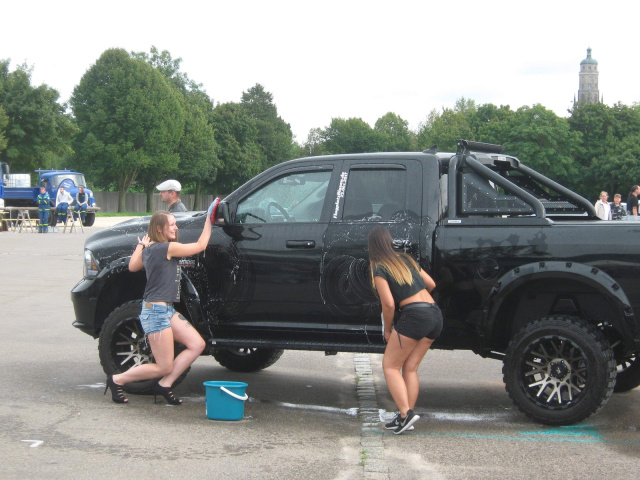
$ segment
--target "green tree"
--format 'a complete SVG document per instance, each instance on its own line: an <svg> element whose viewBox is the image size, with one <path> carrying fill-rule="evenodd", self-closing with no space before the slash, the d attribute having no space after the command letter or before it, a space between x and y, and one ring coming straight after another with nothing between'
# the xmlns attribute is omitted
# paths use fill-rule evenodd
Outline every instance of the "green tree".
<svg viewBox="0 0 640 480"><path fill-rule="evenodd" d="M146 168L141 173L147 196L147 208L150 209L155 186L162 177L175 176L184 184L191 184L195 186L194 204L191 209L197 209L199 204L203 186L212 183L216 176L217 170L220 165L217 156L211 115L213 110L213 103L207 94L202 89L202 85L192 81L185 73L180 72L181 58L173 59L168 51L159 52L156 47L152 46L150 53L132 53L132 57L145 61L151 65L169 80L170 84L174 86L183 98L182 104L185 115L185 131L177 150L180 160L177 171L160 171L156 168Z"/></svg>
<svg viewBox="0 0 640 480"><path fill-rule="evenodd" d="M5 150L7 145L8 141L5 134L7 126L9 122L9 118L5 113L3 108L0 104L0 156L3 150Z"/></svg>
<svg viewBox="0 0 640 480"><path fill-rule="evenodd" d="M333 118L330 125L322 131L323 142L325 153L329 154L374 152L380 150L380 139L377 133L365 122L359 118L341 119L343 118Z"/></svg>
<svg viewBox="0 0 640 480"><path fill-rule="evenodd" d="M456 102L454 109L443 109L442 114L439 115L436 110L432 110L429 114L426 121L419 129L417 136L417 145L420 150L427 149L436 144L439 150L444 151L456 151L458 140L463 139L474 139L474 133L470 121L476 111L475 102L462 98Z"/></svg>
<svg viewBox="0 0 640 480"><path fill-rule="evenodd" d="M503 143L507 151L514 154L527 165L558 182L571 188L574 186L578 172L574 157L581 152L581 142L580 135L576 132L571 130L567 119L558 117L555 113L540 105L520 107L515 113L512 126L509 130L508 137Z"/></svg>
<svg viewBox="0 0 640 480"><path fill-rule="evenodd" d="M216 143L218 148L217 155L221 163L216 181L216 192L228 193L244 183L263 170L263 154L258 139L258 129L255 121L241 104L235 103L219 104L214 108L212 118Z"/></svg>
<svg viewBox="0 0 640 480"><path fill-rule="evenodd" d="M476 112L471 115L469 122L473 134L473 139L482 142L502 145L508 140L510 129L514 123L515 119L515 112L512 111L509 106L502 106L498 107L492 104L484 104L477 107Z"/></svg>
<svg viewBox="0 0 640 480"><path fill-rule="evenodd" d="M214 126L209 120L212 110L212 104L197 92L188 92L185 97L186 104L185 127L185 132L179 147L180 157L180 174L183 179L195 185L194 205L190 207L196 211L200 202L203 186L213 184L218 170L221 165L217 155Z"/></svg>
<svg viewBox="0 0 640 480"><path fill-rule="evenodd" d="M4 129L0 124L0 147L3 142L7 148L0 148L0 160L8 163L14 172L30 172L38 168L49 167L54 159L71 153L70 140L76 130L69 115L65 113L66 107L58 103L59 93L45 84L34 88L31 84L32 68L22 65L18 66L13 72L9 72L10 60L1 60L0 65L0 106L5 114L0 116L7 120Z"/></svg>
<svg viewBox="0 0 640 480"><path fill-rule="evenodd" d="M71 104L80 132L75 138L73 143L80 163L96 177L96 183L106 187L113 183L117 186L119 197L118 211L125 211L125 195L143 168L155 168L162 171L170 171L177 168L179 159L177 148L184 132L184 113L180 96L163 75L146 62L133 58L123 49L111 49L104 52L93 66L85 74L71 96Z"/></svg>
<svg viewBox="0 0 640 480"><path fill-rule="evenodd" d="M294 148L293 135L289 124L284 121L278 114L276 106L273 102L273 95L265 90L262 85L257 84L246 92L242 93L242 105L254 120L258 131L258 142L263 153L264 162L261 169L264 169L293 158Z"/></svg>
<svg viewBox="0 0 640 480"><path fill-rule="evenodd" d="M415 148L412 134L408 127L408 122L392 112L389 112L378 119L375 124L374 129L378 136L379 146L381 151L397 152L410 151Z"/></svg>
<svg viewBox="0 0 640 480"><path fill-rule="evenodd" d="M301 146L299 151L297 157L313 156L324 155L324 147L323 130L319 128L314 128L309 131L306 142Z"/></svg>

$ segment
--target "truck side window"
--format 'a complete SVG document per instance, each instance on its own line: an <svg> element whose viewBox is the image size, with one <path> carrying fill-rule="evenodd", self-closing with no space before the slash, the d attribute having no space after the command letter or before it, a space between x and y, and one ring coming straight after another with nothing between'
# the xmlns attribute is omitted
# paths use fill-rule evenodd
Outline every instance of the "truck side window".
<svg viewBox="0 0 640 480"><path fill-rule="evenodd" d="M259 188L239 203L236 214L236 222L244 224L255 223L304 222L319 222L331 175L330 171L313 172L305 171L306 172L293 173L280 177Z"/></svg>
<svg viewBox="0 0 640 480"><path fill-rule="evenodd" d="M473 215L530 215L534 213L533 208L512 192L508 192L501 188L474 172L467 172L461 175L460 196L459 206L462 214Z"/></svg>
<svg viewBox="0 0 640 480"><path fill-rule="evenodd" d="M384 169L352 169L349 174L346 190L343 213L343 220L361 222L400 221L405 217L406 189L407 177L406 170Z"/></svg>

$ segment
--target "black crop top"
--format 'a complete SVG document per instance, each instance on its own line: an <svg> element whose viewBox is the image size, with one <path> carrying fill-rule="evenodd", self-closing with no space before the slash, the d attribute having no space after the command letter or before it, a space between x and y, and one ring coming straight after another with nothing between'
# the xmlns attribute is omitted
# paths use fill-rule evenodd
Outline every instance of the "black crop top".
<svg viewBox="0 0 640 480"><path fill-rule="evenodd" d="M400 285L386 269L382 266L376 266L374 270L374 276L379 276L383 278L388 282L392 295L397 306L402 301L427 288L420 274L420 271L415 269L411 263L406 258L400 257L410 269L412 276L412 281L411 285L404 284Z"/></svg>

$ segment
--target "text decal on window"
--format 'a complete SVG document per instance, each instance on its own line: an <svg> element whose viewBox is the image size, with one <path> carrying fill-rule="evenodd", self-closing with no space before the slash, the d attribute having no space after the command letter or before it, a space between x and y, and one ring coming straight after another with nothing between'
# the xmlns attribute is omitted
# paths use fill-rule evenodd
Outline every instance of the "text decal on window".
<svg viewBox="0 0 640 480"><path fill-rule="evenodd" d="M338 218L339 207L340 203L340 199L344 197L345 189L348 176L348 172L342 172L340 178L340 182L337 191L335 206L333 217L334 219Z"/></svg>

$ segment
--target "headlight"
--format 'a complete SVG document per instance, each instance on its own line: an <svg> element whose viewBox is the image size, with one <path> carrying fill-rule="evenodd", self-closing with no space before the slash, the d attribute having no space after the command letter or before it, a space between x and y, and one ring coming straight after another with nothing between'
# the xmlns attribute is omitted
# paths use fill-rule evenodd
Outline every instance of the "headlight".
<svg viewBox="0 0 640 480"><path fill-rule="evenodd" d="M90 250L86 249L84 253L84 260L83 275L85 279L91 279L95 278L98 274L100 269L99 268L99 264L95 258Z"/></svg>

